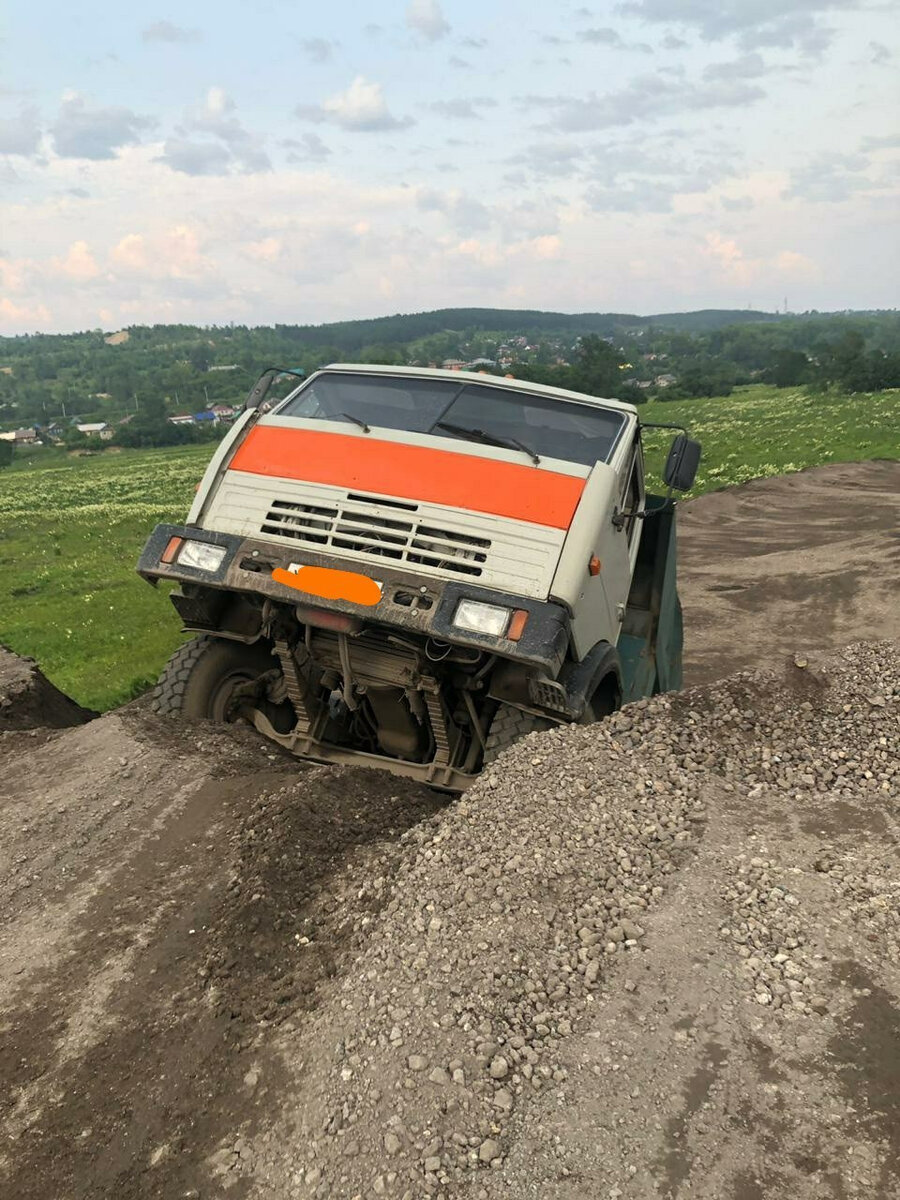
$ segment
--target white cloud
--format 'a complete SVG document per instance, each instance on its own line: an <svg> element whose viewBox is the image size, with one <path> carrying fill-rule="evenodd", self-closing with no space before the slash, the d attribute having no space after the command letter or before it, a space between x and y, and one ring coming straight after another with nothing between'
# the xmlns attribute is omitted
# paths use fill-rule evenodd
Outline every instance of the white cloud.
<svg viewBox="0 0 900 1200"><path fill-rule="evenodd" d="M111 252L111 260L115 266L137 272L143 272L148 269L150 261L145 240L142 234L129 234L124 236Z"/></svg>
<svg viewBox="0 0 900 1200"><path fill-rule="evenodd" d="M857 192L875 186L866 173L870 160L862 154L847 154L835 152L821 154L791 172L790 186L785 193L785 197L815 202L837 203L847 200Z"/></svg>
<svg viewBox="0 0 900 1200"><path fill-rule="evenodd" d="M26 275L29 265L23 260L14 261L9 259L0 257L0 288L5 292L20 292L26 285Z"/></svg>
<svg viewBox="0 0 900 1200"><path fill-rule="evenodd" d="M172 169L185 174L198 176L226 174L232 171L251 173L270 170L272 164L264 148L263 139L247 130L235 114L237 105L222 87L213 86L208 89L203 103L186 114L182 133L166 140L160 160Z"/></svg>
<svg viewBox="0 0 900 1200"><path fill-rule="evenodd" d="M409 27L430 41L437 40L449 33L450 27L445 18L438 0L411 0L406 12L406 22Z"/></svg>
<svg viewBox="0 0 900 1200"><path fill-rule="evenodd" d="M422 188L417 193L417 206L423 211L439 212L445 215L450 225L459 232L468 233L486 229L493 223L494 216L490 209L477 199L456 191L446 192Z"/></svg>
<svg viewBox="0 0 900 1200"><path fill-rule="evenodd" d="M227 173L232 161L232 156L227 146L212 142L198 142L182 138L170 138L165 141L160 161L175 171L194 176L219 175Z"/></svg>
<svg viewBox="0 0 900 1200"><path fill-rule="evenodd" d="M186 224L178 224L155 234L131 233L124 236L113 248L109 259L114 268L125 273L154 279L195 280L214 273L214 264L203 252L201 238L196 229Z"/></svg>
<svg viewBox="0 0 900 1200"><path fill-rule="evenodd" d="M325 63L332 59L337 43L320 37L312 37L301 40L301 48L308 59L315 63Z"/></svg>
<svg viewBox="0 0 900 1200"><path fill-rule="evenodd" d="M53 317L51 312L42 302L18 304L6 297L0 297L0 319L10 322L10 326L22 332L47 328L51 324Z"/></svg>
<svg viewBox="0 0 900 1200"><path fill-rule="evenodd" d="M358 132L372 132L401 129L413 124L412 118L399 119L392 115L389 109L380 83L368 81L364 76L358 75L346 90L327 99L319 106L299 106L294 112L303 119L329 122L349 131Z"/></svg>
<svg viewBox="0 0 900 1200"><path fill-rule="evenodd" d="M770 39L757 44L792 44L818 32L818 16L829 10L846 10L858 7L857 0L791 0L790 5L781 0L628 0L617 7L623 14L637 16L648 22L662 22L696 28L705 40L716 40L737 34L749 40L757 37Z"/></svg>
<svg viewBox="0 0 900 1200"><path fill-rule="evenodd" d="M70 279L81 282L85 282L95 278L100 274L100 269L87 243L81 239L71 244L65 257L54 259L53 264L56 271Z"/></svg>
<svg viewBox="0 0 900 1200"><path fill-rule="evenodd" d="M298 138L288 138L281 141L281 146L289 151L287 158L288 162L293 163L313 162L322 163L332 155L332 149L315 133L310 131L304 133Z"/></svg>
<svg viewBox="0 0 900 1200"><path fill-rule="evenodd" d="M761 55L756 52L752 52L730 61L711 64L706 67L703 72L703 79L709 81L727 81L737 79L752 79L762 77L767 71L766 65Z"/></svg>
<svg viewBox="0 0 900 1200"><path fill-rule="evenodd" d="M596 45L604 45L615 48L622 48L624 43L619 33L611 27L601 27L599 28L590 28L577 33L578 39Z"/></svg>
<svg viewBox="0 0 900 1200"><path fill-rule="evenodd" d="M146 43L190 44L201 41L200 30L178 26L167 20L159 20L144 28L141 34L142 41Z"/></svg>
<svg viewBox="0 0 900 1200"><path fill-rule="evenodd" d="M893 53L891 49L883 43L875 41L870 41L868 45L868 49L870 57L869 60L873 65L885 65L893 60Z"/></svg>
<svg viewBox="0 0 900 1200"><path fill-rule="evenodd" d="M634 77L623 89L601 95L590 93L583 97L557 96L525 96L521 102L527 107L542 108L551 112L550 127L563 132L588 132L620 127L663 117L669 118L677 113L722 108L742 108L763 98L765 94L761 88L736 79L709 80L699 84L666 78L656 74Z"/></svg>
<svg viewBox="0 0 900 1200"><path fill-rule="evenodd" d="M478 109L492 108L497 107L497 101L489 97L474 97L468 98L442 99L430 102L429 109L441 116L451 119L461 119L466 120L481 119L482 113Z"/></svg>
<svg viewBox="0 0 900 1200"><path fill-rule="evenodd" d="M269 264L275 262L282 256L283 244L279 238L273 237L268 237L258 241L247 243L245 248L250 257Z"/></svg>
<svg viewBox="0 0 900 1200"><path fill-rule="evenodd" d="M120 148L140 144L142 132L153 127L156 121L139 115L124 107L91 108L80 93L68 93L63 99L58 117L50 130L55 151L60 157L81 158L99 161L115 158Z"/></svg>
<svg viewBox="0 0 900 1200"><path fill-rule="evenodd" d="M718 232L713 232L706 235L706 242L709 254L713 256L725 266L730 267L743 259L743 252L733 239L726 238Z"/></svg>
<svg viewBox="0 0 900 1200"><path fill-rule="evenodd" d="M798 252L789 250L779 252L775 260L775 266L780 273L792 279L802 280L818 275L820 270L817 263L808 256Z"/></svg>
<svg viewBox="0 0 900 1200"><path fill-rule="evenodd" d="M38 149L41 139L38 110L33 106L23 107L16 117L0 118L0 154L27 156L33 155Z"/></svg>

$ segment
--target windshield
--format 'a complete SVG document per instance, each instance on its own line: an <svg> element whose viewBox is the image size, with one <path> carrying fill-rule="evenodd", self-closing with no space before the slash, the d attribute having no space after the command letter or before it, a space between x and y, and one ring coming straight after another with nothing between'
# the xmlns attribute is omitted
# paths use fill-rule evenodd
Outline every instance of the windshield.
<svg viewBox="0 0 900 1200"><path fill-rule="evenodd" d="M409 377L398 377L332 372L313 379L277 411L279 416L286 415L408 431L458 439L470 434L473 441L496 439L523 446L538 455L589 465L608 460L627 418L618 411L463 381Z"/></svg>

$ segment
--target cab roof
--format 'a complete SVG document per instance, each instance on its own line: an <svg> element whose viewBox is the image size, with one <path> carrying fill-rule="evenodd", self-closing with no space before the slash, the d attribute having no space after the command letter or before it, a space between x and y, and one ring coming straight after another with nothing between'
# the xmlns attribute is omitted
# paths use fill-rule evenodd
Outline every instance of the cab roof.
<svg viewBox="0 0 900 1200"><path fill-rule="evenodd" d="M464 381L508 390L555 397L565 401L576 402L619 411L637 417L636 406L617 399L599 397L588 394L518 379L510 379L485 373L433 368L406 367L375 364L343 363L332 363L311 374L310 378L322 373L362 373L387 376Z"/></svg>

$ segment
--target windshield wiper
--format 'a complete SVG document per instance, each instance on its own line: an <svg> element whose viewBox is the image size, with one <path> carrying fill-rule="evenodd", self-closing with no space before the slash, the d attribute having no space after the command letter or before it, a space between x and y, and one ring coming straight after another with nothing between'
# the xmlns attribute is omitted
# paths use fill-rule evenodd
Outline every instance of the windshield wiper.
<svg viewBox="0 0 900 1200"><path fill-rule="evenodd" d="M346 419L362 428L364 432L369 433L370 431L370 426L365 421L358 417L347 412L342 412L339 414Z"/></svg>
<svg viewBox="0 0 900 1200"><path fill-rule="evenodd" d="M540 456L523 442L511 437L501 437L479 429L465 427L442 421L437 421L435 427L443 429L447 431L470 439L505 448L517 449L527 454L536 466L542 462Z"/></svg>

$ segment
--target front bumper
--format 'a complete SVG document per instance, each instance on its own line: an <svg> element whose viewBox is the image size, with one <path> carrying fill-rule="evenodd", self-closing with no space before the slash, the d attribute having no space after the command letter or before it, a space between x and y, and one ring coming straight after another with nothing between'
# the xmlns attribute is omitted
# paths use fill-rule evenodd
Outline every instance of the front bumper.
<svg viewBox="0 0 900 1200"><path fill-rule="evenodd" d="M375 561L368 570L383 584L382 598L376 606L364 606L344 600L327 600L307 595L272 578L272 570L293 564L359 570L360 563L258 540L196 528L168 524L156 526L145 546L136 569L143 578L155 585L161 579L183 584L183 594L172 597L188 628L214 630L228 593L262 596L297 609L297 617L316 625L316 614L338 613L359 623L359 627L388 626L408 634L416 633L443 643L468 646L537 668L555 678L564 660L569 639L569 613L560 605L495 591L468 583L427 578ZM523 633L518 641L462 630L452 623L460 599L468 599L529 612ZM173 536L223 547L226 553L218 569L206 571L176 563L163 563L160 559Z"/></svg>

